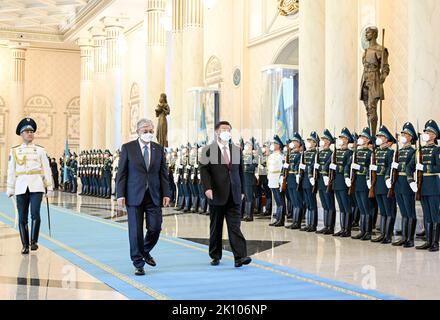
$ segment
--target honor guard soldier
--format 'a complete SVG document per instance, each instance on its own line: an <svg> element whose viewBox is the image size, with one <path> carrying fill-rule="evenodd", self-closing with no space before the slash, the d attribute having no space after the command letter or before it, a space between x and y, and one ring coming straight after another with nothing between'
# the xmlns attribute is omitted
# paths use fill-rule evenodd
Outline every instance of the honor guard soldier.
<svg viewBox="0 0 440 320"><path fill-rule="evenodd" d="M178 151L178 157L176 163L176 169L174 175L174 180L176 184L177 194L177 207L176 211L182 211L184 208L184 203L185 201L183 189L183 176L184 172L183 155L183 144Z"/></svg>
<svg viewBox="0 0 440 320"><path fill-rule="evenodd" d="M316 194L313 190L315 186L318 182L318 178L315 173L315 164L317 164L317 147L319 143L319 136L314 130L307 139L307 141L305 145L306 149L303 156L304 157L303 162L299 164L299 169L304 171L304 177L302 181L302 187L303 193L306 209L306 226L299 231L316 232L318 219L318 212Z"/></svg>
<svg viewBox="0 0 440 320"><path fill-rule="evenodd" d="M191 194L191 208L190 212L193 213L198 213L199 200L198 175L199 162L198 159L198 144L194 143L191 149L190 154L190 167L189 171L190 175L190 185L189 183Z"/></svg>
<svg viewBox="0 0 440 320"><path fill-rule="evenodd" d="M360 215L360 209L355 196L355 192L350 192L350 188L349 190L349 196L351 204L352 210L352 218L353 216L352 225L352 230L357 229L359 229ZM357 148L358 147L357 142L359 138L358 134L355 132L352 133L354 143L351 144L350 149L351 149L353 154L356 152ZM356 176L349 175L355 180ZM349 170L352 168L348 168ZM352 173L351 171L350 174Z"/></svg>
<svg viewBox="0 0 440 320"><path fill-rule="evenodd" d="M352 237L352 239L359 239L363 241L371 240L373 221L373 211L370 206L369 191L367 181L369 174L369 169L371 161L371 156L372 152L368 147L372 138L370 129L367 127L362 130L357 140L357 147L350 160L347 168L350 172L350 183L347 180L350 190L353 190L357 205L360 211L360 233L357 235Z"/></svg>
<svg viewBox="0 0 440 320"><path fill-rule="evenodd" d="M402 246L406 248L414 247L414 239L417 222L417 219L415 203L415 192L411 189L411 185L414 181L413 171L409 170L408 166L415 154L415 148L411 145L415 145L418 139L418 136L413 125L409 121L403 126L399 140L402 146L399 150L398 157L398 162L392 162L392 168L397 176L397 180L394 191L395 193L397 203L399 207L402 218L402 238L398 241L391 244L394 246ZM414 183L413 187L417 185Z"/></svg>
<svg viewBox="0 0 440 320"><path fill-rule="evenodd" d="M71 177L72 179L70 192L76 194L77 192L77 185L78 187L77 176L78 165L77 156L75 152L74 152L72 157L71 164Z"/></svg>
<svg viewBox="0 0 440 320"><path fill-rule="evenodd" d="M190 211L191 200L190 183L190 171L191 167L189 163L189 151L191 147L190 143L188 143L188 145L182 149L183 157L183 175L182 186L184 198L184 205L183 212L186 213Z"/></svg>
<svg viewBox="0 0 440 320"><path fill-rule="evenodd" d="M418 175L417 182L411 182L413 191L419 192L417 196L421 201L425 226L426 242L422 245L415 248L423 251L428 249L431 253L439 251L440 221L440 152L437 140L440 139L440 130L437 124L434 120L429 120L425 125L424 132L421 136L421 139L426 145L420 148L420 143L417 152L412 159L410 165L410 171L416 171L416 174L421 173L422 175Z"/></svg>
<svg viewBox="0 0 440 320"><path fill-rule="evenodd" d="M348 192L348 188L344 180L349 177L349 172L346 171L346 167L350 160L353 152L348 148L348 144L354 142L351 134L348 128L343 128L337 142L339 149L336 150L336 163L330 163L329 169L334 170L335 176L333 187L340 211L340 220L341 230L333 235L336 236L351 237L352 219L352 210Z"/></svg>
<svg viewBox="0 0 440 320"><path fill-rule="evenodd" d="M176 156L175 152L172 148L168 148L166 152L167 152L167 156L166 158L168 169L168 176L170 188L170 195L171 203L175 203L176 191L176 185L174 181L174 176L176 161Z"/></svg>
<svg viewBox="0 0 440 320"><path fill-rule="evenodd" d="M8 197L16 196L16 200L18 215L20 236L23 247L21 253L24 254L29 254L29 245L33 251L38 249L38 240L41 220L40 215L40 210L42 198L45 192L50 197L53 193L53 185L51 171L46 152L44 148L33 143L35 133L37 129L37 125L34 120L30 118L26 118L19 122L16 130L16 134L22 137L23 141L21 145L12 148L9 155L7 182L7 193ZM28 219L29 205L31 210L31 240L29 243L29 236Z"/></svg>
<svg viewBox="0 0 440 320"><path fill-rule="evenodd" d="M301 150L303 143L302 137L299 133L295 132L292 139L289 143L290 152L289 156L287 186L287 191L290 195L290 198L292 202L293 210L292 215L293 221L292 225L287 226L286 228L291 229L300 229L302 220L303 212L304 205L303 194L297 180L299 167L301 160L302 155Z"/></svg>
<svg viewBox="0 0 440 320"><path fill-rule="evenodd" d="M276 135L270 147L272 154L269 155L267 162L267 169L268 185L272 192L273 197L276 203L276 221L269 226L280 227L284 226L285 202L284 196L281 192L280 188L283 182L282 172L284 159L282 152L284 145L280 139L278 135Z"/></svg>
<svg viewBox="0 0 440 320"><path fill-rule="evenodd" d="M333 151L329 147L335 143L335 139L328 129L326 129L321 137L321 141L319 143L321 149L318 157L319 161L314 169L319 171L318 187L320 199L323 209L323 216L324 228L316 232L319 234L332 235L334 231L336 217L335 200L335 196L333 190L327 191L329 180L329 166L332 160Z"/></svg>
<svg viewBox="0 0 440 320"><path fill-rule="evenodd" d="M204 188L201 179L201 175L200 170L197 170L198 189L199 193L199 209L198 213L202 214L209 215L207 199L205 193L206 190ZM201 162L203 149L206 145L207 144L203 144L199 146L198 151L198 168L200 168L202 164Z"/></svg>
<svg viewBox="0 0 440 320"><path fill-rule="evenodd" d="M253 220L253 203L256 186L256 178L255 176L258 164L257 165L257 160L254 155L255 143L255 138L252 137L250 141L245 144L243 152L243 180L245 200L244 213L244 217L243 221L249 222Z"/></svg>
<svg viewBox="0 0 440 320"><path fill-rule="evenodd" d="M105 191L105 198L107 199L111 199L112 189L111 190L112 168L112 155L110 151L111 150L106 149L105 151L104 158L104 171Z"/></svg>
<svg viewBox="0 0 440 320"><path fill-rule="evenodd" d="M258 163L258 181L257 185L256 206L258 213L263 213L263 217L270 216L272 215L272 194L271 190L268 185L267 168L267 161L270 154L270 143L266 141L261 149L261 153L259 154ZM265 206L263 212L263 192L265 197Z"/></svg>
<svg viewBox="0 0 440 320"><path fill-rule="evenodd" d="M381 126L376 136L376 145L380 148L376 150L376 157L377 161L376 165L370 165L370 170L375 171L377 176L377 181L374 190L376 196L376 200L378 204L381 217L381 222L380 224L381 232L380 236L372 240L372 242L380 242L384 244L388 244L392 242L392 238L393 234L396 215L396 202L394 196L388 198L388 192L391 187L391 168L393 161L394 151L389 147L393 144L397 142L388 129L384 126Z"/></svg>

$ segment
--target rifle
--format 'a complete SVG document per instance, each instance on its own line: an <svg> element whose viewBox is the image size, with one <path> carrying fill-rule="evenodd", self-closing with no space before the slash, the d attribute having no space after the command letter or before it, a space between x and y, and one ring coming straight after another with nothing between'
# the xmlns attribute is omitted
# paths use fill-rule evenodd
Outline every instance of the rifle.
<svg viewBox="0 0 440 320"><path fill-rule="evenodd" d="M355 173L352 167L350 167L350 175L351 185L348 191L348 195L353 195L355 191L356 181L356 171ZM353 149L352 164L355 164L357 161L357 153L358 145L356 140L353 144Z"/></svg>
<svg viewBox="0 0 440 320"><path fill-rule="evenodd" d="M423 177L423 172L421 171L416 171L416 181L418 189L417 193L416 194L416 199L417 201L421 201L422 195L421 196ZM417 123L418 139L418 145L416 153L416 163L418 164L422 164L423 160L422 150L421 141L421 135L419 132L419 128Z"/></svg>
<svg viewBox="0 0 440 320"><path fill-rule="evenodd" d="M287 189L287 182L289 171L289 169L287 168L283 168L283 183L281 188L281 192L285 192ZM289 146L287 147L288 151L286 157L285 164L288 164L290 160L290 148Z"/></svg>
<svg viewBox="0 0 440 320"><path fill-rule="evenodd" d="M312 191L315 195L318 191L318 184L319 174L319 170L314 167L314 170L313 177L315 181L315 183L312 189ZM315 156L315 160L314 165L319 164L320 161L319 156L319 149L318 149Z"/></svg>
<svg viewBox="0 0 440 320"><path fill-rule="evenodd" d="M397 183L398 177L398 169L392 169L391 171L391 175L392 185L387 194L388 199L389 198L391 198L394 196L395 192L395 187ZM399 163L400 151L398 140L399 135L396 132L396 149L394 157L394 162Z"/></svg>
<svg viewBox="0 0 440 320"><path fill-rule="evenodd" d="M370 171L369 169L370 175L371 187L369 193L369 197L370 199L375 198L375 193L374 189L377 181L377 172L370 169ZM373 141L373 151L371 157L371 165L375 165L377 164L376 153L376 145Z"/></svg>
<svg viewBox="0 0 440 320"><path fill-rule="evenodd" d="M297 186L297 191L300 191L301 189L302 183L304 178L305 172L303 169L299 168L299 173L298 171L299 177L299 182ZM300 165L305 165L304 152L304 146L302 146L302 149L300 159Z"/></svg>
<svg viewBox="0 0 440 320"><path fill-rule="evenodd" d="M336 170L329 169L329 182L326 190L328 194L329 193L333 192L333 186L336 176ZM334 150L334 151L332 155L332 162L330 163L336 164L337 160L337 148L335 143Z"/></svg>

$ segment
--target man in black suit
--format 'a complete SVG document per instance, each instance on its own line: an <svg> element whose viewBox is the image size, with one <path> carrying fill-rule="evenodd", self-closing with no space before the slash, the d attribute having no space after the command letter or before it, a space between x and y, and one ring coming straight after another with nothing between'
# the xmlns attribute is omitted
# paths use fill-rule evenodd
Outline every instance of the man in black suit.
<svg viewBox="0 0 440 320"><path fill-rule="evenodd" d="M241 202L244 197L243 184L243 164L241 152L239 148L231 143L231 133L232 127L228 122L222 121L216 125L216 141L203 149L200 169L201 173L201 181L210 205L210 233L209 254L212 259L211 265L218 265L222 256L222 234L224 217L226 220L230 243L234 256L236 268L251 263L251 258L247 256L246 240L240 230L241 216L240 210Z"/></svg>
<svg viewBox="0 0 440 320"><path fill-rule="evenodd" d="M153 142L154 134L154 126L151 120L142 119L137 122L137 132L140 138L122 146L116 179L116 188L118 205L120 208L127 207L130 250L131 259L135 267L135 275L145 275L144 267L145 263L156 267L155 262L150 253L158 241L162 223L162 214L161 205L168 206L170 202L169 193L168 170L166 164L166 156L163 147ZM146 218L147 233L144 239L143 230L143 222Z"/></svg>

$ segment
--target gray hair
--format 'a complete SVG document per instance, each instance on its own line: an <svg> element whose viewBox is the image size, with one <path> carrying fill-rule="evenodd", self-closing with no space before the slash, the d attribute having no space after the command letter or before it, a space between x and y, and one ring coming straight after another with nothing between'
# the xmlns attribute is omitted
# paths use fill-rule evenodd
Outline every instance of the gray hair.
<svg viewBox="0 0 440 320"><path fill-rule="evenodd" d="M140 119L137 123L137 130L138 130L143 127L147 126L148 127L153 127L154 129L154 125L153 121L152 121L148 119L142 118L144 119Z"/></svg>

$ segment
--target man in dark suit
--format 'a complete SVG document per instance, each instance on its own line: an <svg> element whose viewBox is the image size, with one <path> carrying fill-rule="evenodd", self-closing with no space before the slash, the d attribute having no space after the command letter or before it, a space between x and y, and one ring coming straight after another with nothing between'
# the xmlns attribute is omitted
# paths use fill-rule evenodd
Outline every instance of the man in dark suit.
<svg viewBox="0 0 440 320"><path fill-rule="evenodd" d="M230 244L234 255L235 263L235 267L240 267L248 264L252 261L247 255L246 241L240 229L241 217L240 210L241 202L244 197L243 180L243 164L241 152L239 148L231 143L231 133L232 127L228 122L222 121L216 125L216 141L203 149L200 169L201 173L201 181L210 205L210 233L209 254L212 259L211 265L215 266L219 264L222 256L222 239L223 221L226 218Z"/></svg>
<svg viewBox="0 0 440 320"><path fill-rule="evenodd" d="M140 138L122 146L116 179L116 189L119 208L127 207L130 250L131 258L136 269L135 275L145 275L144 267L145 263L151 266L157 266L150 253L158 241L162 223L162 215L161 204L165 207L170 204L169 191L168 172L165 153L163 147L153 142L154 134L154 126L151 120L142 119L137 122L137 132ZM147 233L144 239L143 228L143 222L146 218Z"/></svg>

